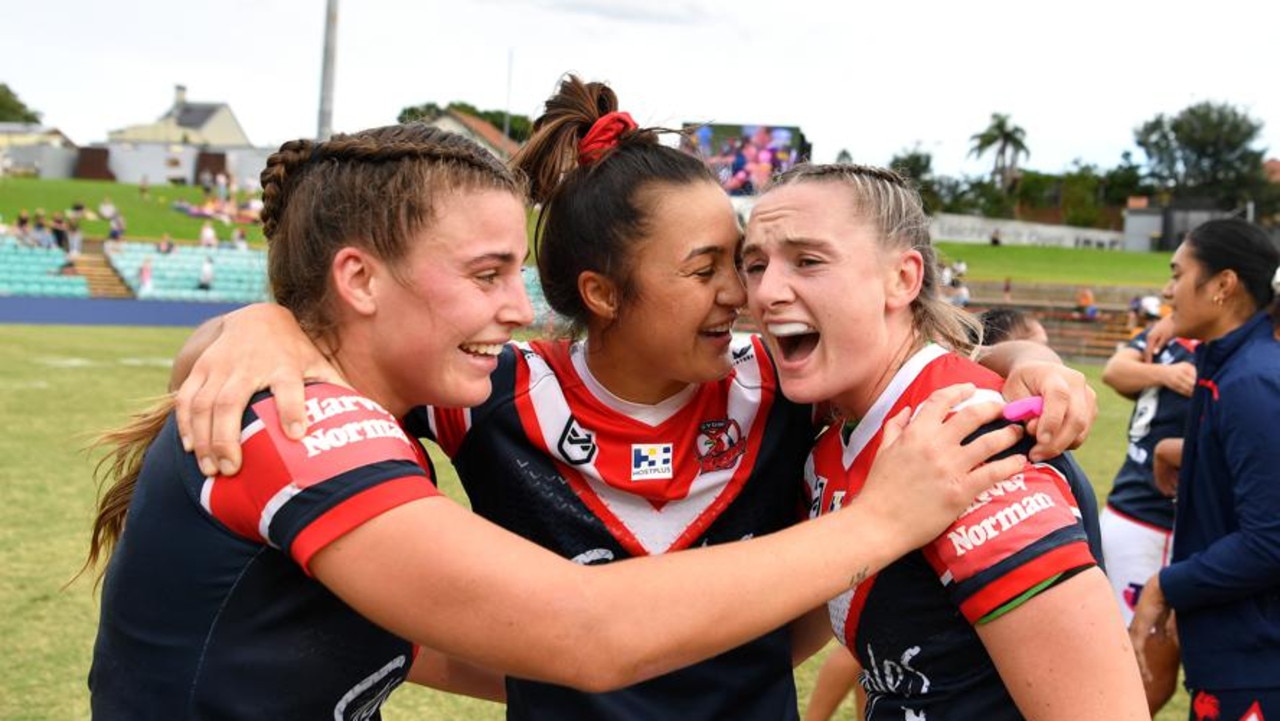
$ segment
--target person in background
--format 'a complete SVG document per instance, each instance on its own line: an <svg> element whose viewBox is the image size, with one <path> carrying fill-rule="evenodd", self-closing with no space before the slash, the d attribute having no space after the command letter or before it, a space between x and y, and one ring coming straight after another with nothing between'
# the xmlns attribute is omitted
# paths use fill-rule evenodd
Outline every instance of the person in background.
<svg viewBox="0 0 1280 721"><path fill-rule="evenodd" d="M985 309L978 317L982 329L981 344L991 345L1009 340L1026 340L1046 345L1050 344L1047 331L1037 318L1030 314L1015 308L1003 307ZM972 340L978 342L977 337Z"/></svg>
<svg viewBox="0 0 1280 721"><path fill-rule="evenodd" d="M1201 341L1195 352L1196 382L1189 406L1177 490L1171 562L1145 581L1129 631L1147 677L1154 678L1153 662L1136 641L1167 634L1169 615L1175 613L1186 686L1192 697L1192 719L1249 720L1280 716L1280 487L1275 470L1280 467L1280 345L1275 333L1280 317L1280 251L1264 230L1245 220L1232 218L1207 221L1189 232L1171 259L1171 278L1162 292L1170 307L1174 336Z"/></svg>
<svg viewBox="0 0 1280 721"><path fill-rule="evenodd" d="M1133 612L1147 580L1169 562L1174 518L1174 500L1158 486L1155 473L1155 448L1164 439L1181 436L1195 382L1194 351L1197 341L1178 338L1167 344L1149 360L1144 360L1152 324L1161 317L1159 300L1149 295L1137 304L1145 327L1111 356L1103 370L1101 381L1135 404L1129 420L1127 453L1114 479L1100 521L1107 575L1127 626L1133 620ZM1165 705L1176 689L1179 655L1175 637L1163 634L1149 636L1143 644L1150 674L1143 679L1149 708L1153 716Z"/></svg>
<svg viewBox="0 0 1280 721"><path fill-rule="evenodd" d="M409 430L434 440L452 458L474 511L578 563L605 563L636 556L677 555L691 548L772 534L799 521L803 466L816 430L814 408L792 403L778 393L775 363L758 338L731 333L746 294L734 262L741 234L732 205L710 170L699 159L659 142L658 131L640 128L620 109L612 88L569 76L551 99L514 164L531 180L533 200L540 206L538 268L544 295L557 314L582 330L580 339L547 338L501 347L489 397L464 411L439 407L415 408L406 419ZM507 679L508 714L517 719L722 718L794 719L798 716L792 667L831 637L821 607L717 657L611 693L590 693L521 676ZM243 379L281 372L296 379L315 375L289 358L281 342L299 334L292 319L281 327L278 313L255 307L231 317L218 342L233 343L221 361ZM213 347L178 395L189 407L211 407L188 398L189 388L223 397ZM198 454L207 450L208 420L195 422ZM228 428L213 437L239 437Z"/></svg>
<svg viewBox="0 0 1280 721"><path fill-rule="evenodd" d="M857 656L867 696L865 718L871 721L982 719L1071 720L1102 717L1111 721L1149 719L1135 660L1098 559L1096 501L1087 479L1068 455L1029 465L972 506L941 536L829 602L830 619L837 638ZM965 379L997 396L1000 379L967 359L972 316L941 302L927 217L910 182L892 171L864 165L800 166L779 176L752 208L741 259L751 310L777 363L783 392L796 402L829 402L839 415L818 438L805 469L812 518L834 513L860 494L864 470L877 452L883 422L934 389Z"/></svg>
<svg viewBox="0 0 1280 721"><path fill-rule="evenodd" d="M213 289L215 275L214 262L212 256L206 255L201 265L198 278L197 287L198 290L209 291Z"/></svg>
<svg viewBox="0 0 1280 721"><path fill-rule="evenodd" d="M340 383L310 383L304 392L310 432L300 441L284 437L274 397L260 393L243 415L244 467L238 478L204 474L177 431L169 400L112 434L105 467L112 484L100 500L87 567L109 554L89 684L94 719L368 719L404 679L500 700L504 675L602 691L640 681L731 649L789 622L944 527L982 488L1023 464L1023 456L982 464L1022 435L1012 428L965 443L967 435L998 414L1000 404L980 403L948 418L948 408L972 395L973 388L950 388L897 417L895 442L886 448L865 493L842 513L755 539L593 567L571 562L477 517L439 494L425 450L395 422L417 404L474 407L490 395L499 354L512 333L533 318L519 270L528 251L522 189L517 178L477 144L439 129L414 123L286 144L269 159L263 177L269 274L276 301L293 313L341 372Z"/></svg>

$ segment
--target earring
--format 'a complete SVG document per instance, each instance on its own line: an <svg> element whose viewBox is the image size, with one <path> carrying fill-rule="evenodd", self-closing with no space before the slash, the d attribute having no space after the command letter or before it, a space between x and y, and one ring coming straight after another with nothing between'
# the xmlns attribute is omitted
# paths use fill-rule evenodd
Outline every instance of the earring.
<svg viewBox="0 0 1280 721"><path fill-rule="evenodd" d="M1215 295L1212 299L1213 303L1218 306L1223 306L1223 298L1221 294Z"/></svg>

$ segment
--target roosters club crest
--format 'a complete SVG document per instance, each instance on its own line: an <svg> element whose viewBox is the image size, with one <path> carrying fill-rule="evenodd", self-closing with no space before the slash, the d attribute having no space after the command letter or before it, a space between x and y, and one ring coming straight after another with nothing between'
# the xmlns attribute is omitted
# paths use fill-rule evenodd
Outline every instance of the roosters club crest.
<svg viewBox="0 0 1280 721"><path fill-rule="evenodd" d="M695 444L701 470L707 472L726 469L732 467L744 453L745 449L742 439L740 427L734 419L724 419L702 422Z"/></svg>

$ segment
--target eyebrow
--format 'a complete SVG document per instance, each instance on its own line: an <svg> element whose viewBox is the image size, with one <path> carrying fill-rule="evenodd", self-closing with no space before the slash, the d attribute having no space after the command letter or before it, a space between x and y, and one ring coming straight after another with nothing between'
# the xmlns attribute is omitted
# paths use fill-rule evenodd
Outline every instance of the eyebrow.
<svg viewBox="0 0 1280 721"><path fill-rule="evenodd" d="M508 252L491 252L467 260L465 264L469 267L483 265L489 263L497 263L502 264L522 262L517 259L516 254Z"/></svg>
<svg viewBox="0 0 1280 721"><path fill-rule="evenodd" d="M797 249L802 250L808 249L827 250L834 248L833 244L825 240L802 238L787 238L779 242L786 248L793 250ZM748 242L743 245L742 253L759 252L761 244L757 242Z"/></svg>
<svg viewBox="0 0 1280 721"><path fill-rule="evenodd" d="M693 259L699 256L708 255L718 256L725 254L726 251L723 247L714 245L708 245L695 248L688 253L683 260L687 261Z"/></svg>

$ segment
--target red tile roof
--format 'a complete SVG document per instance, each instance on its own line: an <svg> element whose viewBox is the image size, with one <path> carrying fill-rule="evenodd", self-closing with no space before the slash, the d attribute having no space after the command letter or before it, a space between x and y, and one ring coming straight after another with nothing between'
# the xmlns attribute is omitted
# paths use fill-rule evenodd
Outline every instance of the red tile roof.
<svg viewBox="0 0 1280 721"><path fill-rule="evenodd" d="M519 149L520 145L502 133L500 129L481 118L458 110L451 109L444 112L463 124L471 132L486 143L501 152L505 158L510 158Z"/></svg>

